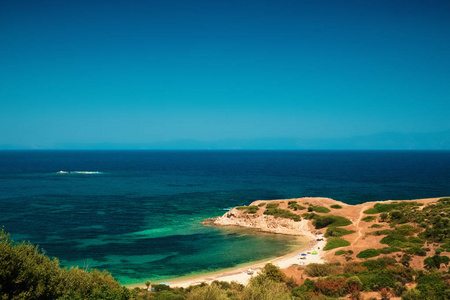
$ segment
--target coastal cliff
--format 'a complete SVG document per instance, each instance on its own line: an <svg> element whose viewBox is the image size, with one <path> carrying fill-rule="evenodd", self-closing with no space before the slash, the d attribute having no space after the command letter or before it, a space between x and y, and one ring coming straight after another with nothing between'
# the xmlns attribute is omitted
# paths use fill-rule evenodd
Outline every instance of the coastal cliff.
<svg viewBox="0 0 450 300"><path fill-rule="evenodd" d="M367 249L375 253L375 256L383 257L402 250L391 245L386 241L393 236L397 237L397 231L408 235L408 238L402 238L402 242L417 241L416 245L411 242L404 245L406 253L420 253L419 257L414 257L410 263L415 267L423 268L426 252L433 251L439 247L437 243L430 242L424 247L423 242L430 229L414 222L427 218L427 214L422 214L422 210L435 213L437 205L447 208L447 198L434 198L396 201L392 200L375 202L368 202L356 205L350 205L328 198L314 198L306 198L287 199L281 200L255 201L248 206L235 207L227 212L222 216L211 219L207 223L214 226L237 226L266 232L307 237L313 239L319 234L323 234L323 238L327 241L324 257L326 261L344 263L349 260L364 260ZM424 228L428 230L419 237L418 233L424 231ZM394 229L397 225L401 229ZM441 249L442 253L448 252Z"/></svg>
<svg viewBox="0 0 450 300"><path fill-rule="evenodd" d="M310 210L320 208L324 206L328 206L351 207L351 206L339 201L328 198L316 197L307 197L303 198L275 200L266 201L258 200L253 202L248 206L234 207L222 216L211 219L206 223L219 226L238 226L272 233L301 236L305 236L314 238L316 230L312 224L312 220L300 216L307 211L307 208L311 207Z"/></svg>
<svg viewBox="0 0 450 300"><path fill-rule="evenodd" d="M235 208L233 208L222 216L215 218L212 222L213 225L226 226L237 226L254 229L266 232L281 234L314 237L313 233L310 231L314 229L310 225L308 220L295 221L291 219L282 218L278 218L271 215L257 214L249 214L242 210Z"/></svg>

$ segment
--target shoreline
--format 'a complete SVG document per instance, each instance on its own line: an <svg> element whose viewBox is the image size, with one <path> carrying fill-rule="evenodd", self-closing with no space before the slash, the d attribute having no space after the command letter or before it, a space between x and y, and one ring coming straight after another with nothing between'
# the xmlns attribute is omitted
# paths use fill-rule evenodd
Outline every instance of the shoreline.
<svg viewBox="0 0 450 300"><path fill-rule="evenodd" d="M266 259L259 261L248 263L234 267L201 274L189 275L179 277L175 277L171 279L164 280L171 288L185 288L189 286L196 285L203 283L210 283L216 280L229 282L234 281L244 285L246 285L252 276L256 276L267 263L271 263L283 269L287 268L292 265L301 264L306 265L310 263L324 263L324 251L322 250L326 243L326 239L318 242L312 235L311 231L302 236L305 240L305 244L293 251L281 256L270 259ZM126 288L132 289L137 287L145 289L145 282L141 283L125 285ZM300 253L305 253L310 250L317 250L318 255L307 254L306 259L302 260L300 258ZM247 270L252 269L254 273L253 275L248 275ZM162 283L157 281L151 283L155 284Z"/></svg>

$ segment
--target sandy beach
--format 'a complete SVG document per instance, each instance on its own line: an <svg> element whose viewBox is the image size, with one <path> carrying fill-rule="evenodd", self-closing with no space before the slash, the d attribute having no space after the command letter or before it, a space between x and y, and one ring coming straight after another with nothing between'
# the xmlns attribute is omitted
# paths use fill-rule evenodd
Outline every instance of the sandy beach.
<svg viewBox="0 0 450 300"><path fill-rule="evenodd" d="M326 240L317 242L316 240L309 237L305 237L305 245L295 251L285 255L269 260L234 268L199 275L184 277L177 279L164 281L172 287L186 287L203 283L210 283L214 280L231 282L234 281L244 285L246 285L251 277L257 275L266 263L271 263L283 269L287 268L292 265L306 265L310 263L324 263L323 259L324 251L322 250L326 243ZM137 284L127 285L127 287L132 288L136 287L147 288L143 282L142 284ZM301 260L301 255L302 253L306 254L305 258ZM253 270L253 275L248 274L249 269ZM317 251L318 254L307 254L313 251Z"/></svg>

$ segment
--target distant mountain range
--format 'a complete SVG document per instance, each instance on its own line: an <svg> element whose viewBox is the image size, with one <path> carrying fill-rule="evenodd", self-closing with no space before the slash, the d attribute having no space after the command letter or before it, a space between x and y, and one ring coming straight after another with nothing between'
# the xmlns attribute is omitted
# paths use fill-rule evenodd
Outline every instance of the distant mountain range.
<svg viewBox="0 0 450 300"><path fill-rule="evenodd" d="M347 138L311 138L307 139L297 138L270 138L242 139L225 139L210 141L188 140L190 139L163 142L141 143L103 143L85 144L69 143L56 145L49 149L159 149L164 150L168 149L179 150L228 150L254 150L258 149L271 150L379 150L450 150L450 130L432 133L413 133L409 134L393 132L387 132L369 135L349 137ZM0 145L0 149L32 149L28 147L9 145ZM45 149L47 147L34 147L33 149Z"/></svg>

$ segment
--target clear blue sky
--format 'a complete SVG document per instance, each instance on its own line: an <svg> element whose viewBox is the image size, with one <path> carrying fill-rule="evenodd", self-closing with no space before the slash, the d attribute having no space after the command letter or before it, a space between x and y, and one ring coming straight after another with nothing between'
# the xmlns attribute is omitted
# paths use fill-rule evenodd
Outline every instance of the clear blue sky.
<svg viewBox="0 0 450 300"><path fill-rule="evenodd" d="M261 1L228 0L224 1L95 1L54 1L0 1L0 145L17 145L23 147L51 148L62 143L82 144L97 143L147 143L182 139L209 140L234 138L287 137L313 138L344 137L389 131L404 132L430 132L450 129L450 1L381 0L367 1Z"/></svg>

